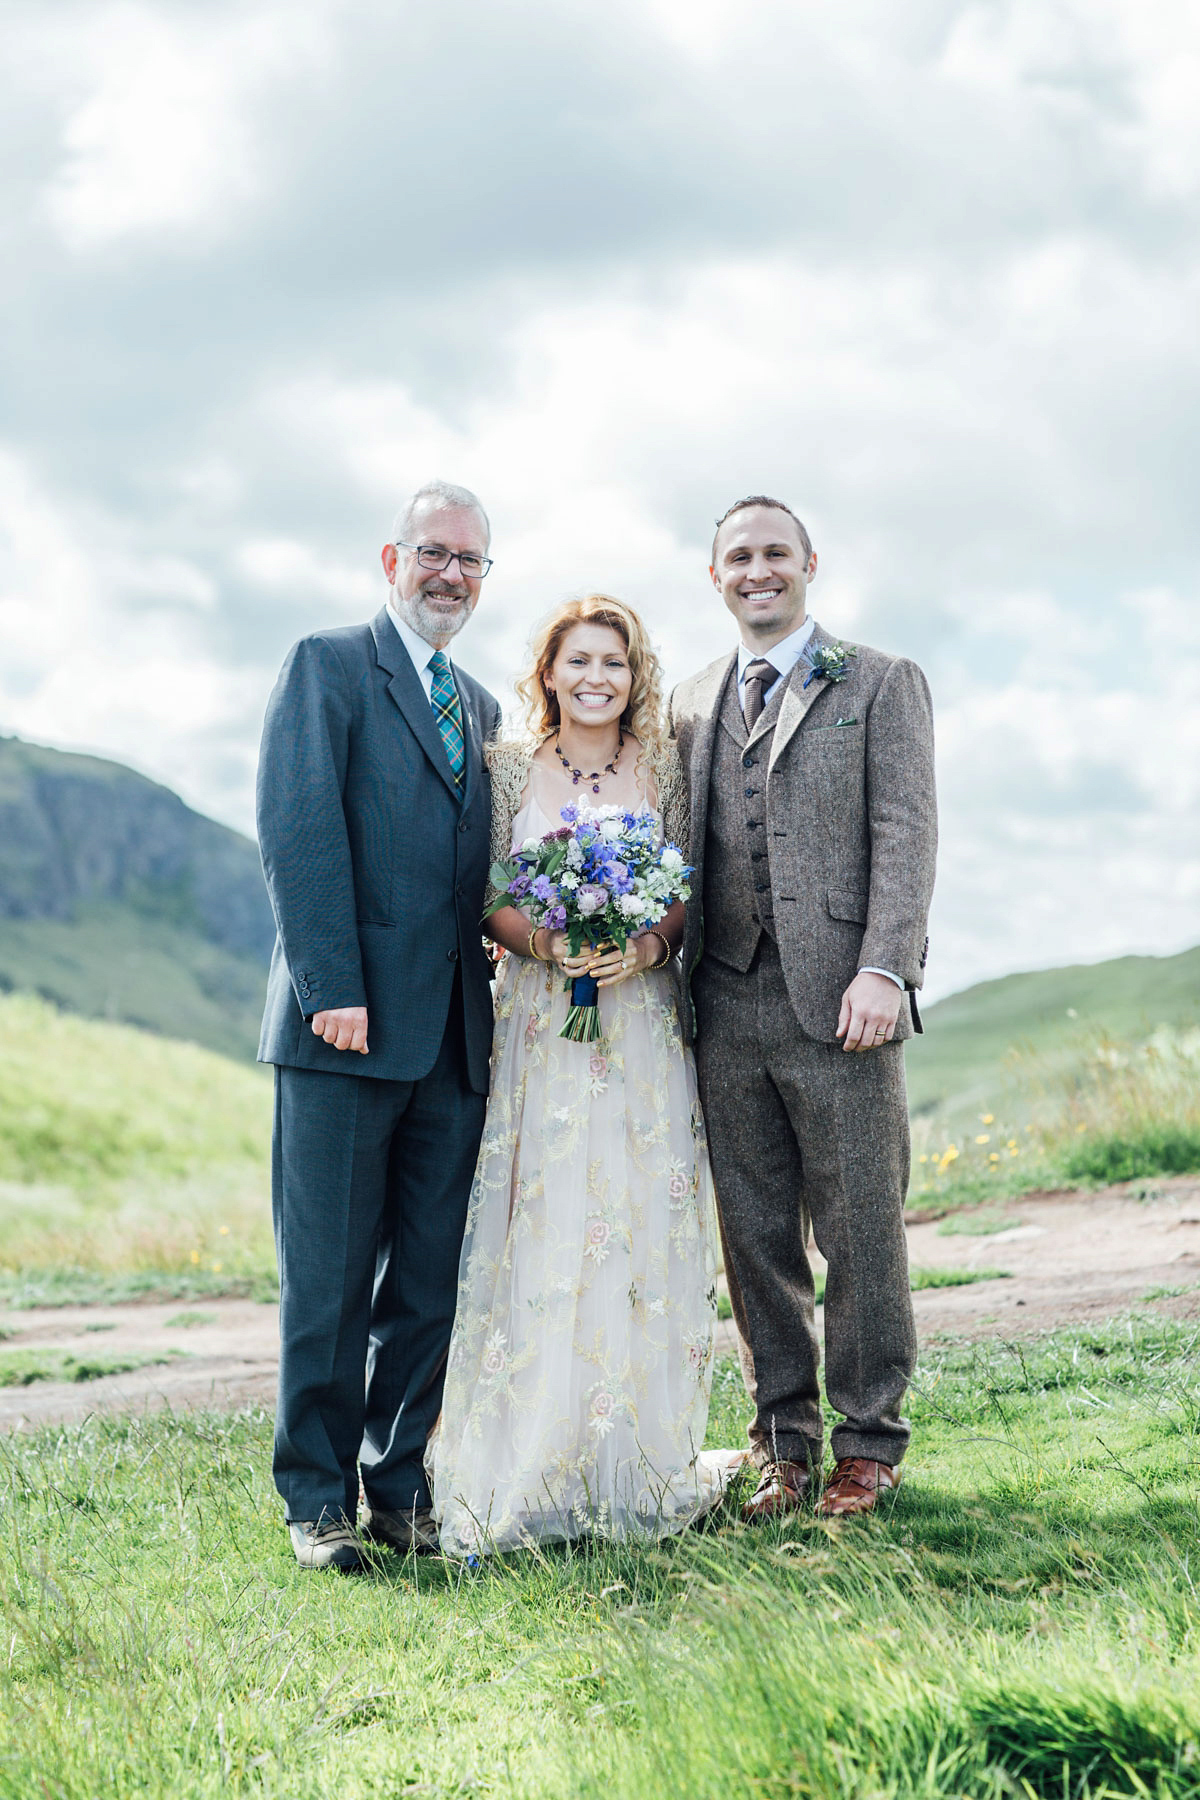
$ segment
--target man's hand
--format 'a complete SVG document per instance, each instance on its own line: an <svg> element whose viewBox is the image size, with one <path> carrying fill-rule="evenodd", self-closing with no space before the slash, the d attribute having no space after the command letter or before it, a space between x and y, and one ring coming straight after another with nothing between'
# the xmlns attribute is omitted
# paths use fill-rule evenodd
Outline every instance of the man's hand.
<svg viewBox="0 0 1200 1800"><path fill-rule="evenodd" d="M367 1034L368 1016L366 1007L349 1007L318 1012L311 1019L312 1032L338 1051L353 1050L364 1055L368 1054Z"/></svg>
<svg viewBox="0 0 1200 1800"><path fill-rule="evenodd" d="M902 990L885 976L869 971L861 971L850 984L843 996L836 1036L844 1040L843 1050L856 1052L869 1051L892 1040L902 997Z"/></svg>

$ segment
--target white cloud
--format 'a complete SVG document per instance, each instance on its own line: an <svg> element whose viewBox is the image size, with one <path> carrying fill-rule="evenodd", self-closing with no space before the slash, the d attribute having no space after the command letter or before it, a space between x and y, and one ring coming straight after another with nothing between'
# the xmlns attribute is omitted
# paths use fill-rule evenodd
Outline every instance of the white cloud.
<svg viewBox="0 0 1200 1800"><path fill-rule="evenodd" d="M199 233L205 242L227 229L262 192L270 155L255 126L254 105L265 85L280 78L280 49L286 42L291 74L315 53L321 39L319 15L270 5L241 9L214 7L205 14L174 14L161 6L121 0L96 10L86 23L75 21L59 47L72 68L75 97L62 125L62 162L46 194L49 215L66 242L76 250L92 250L133 235Z"/></svg>
<svg viewBox="0 0 1200 1800"><path fill-rule="evenodd" d="M209 809L230 778L230 762L242 764L238 811L244 813L244 796L253 765L255 721L261 716L264 671L232 672L206 641L204 623L214 595L208 574L177 557L137 555L119 525L85 504L66 508L47 495L16 453L0 449L0 728L53 744L115 756L173 785L192 803Z"/></svg>

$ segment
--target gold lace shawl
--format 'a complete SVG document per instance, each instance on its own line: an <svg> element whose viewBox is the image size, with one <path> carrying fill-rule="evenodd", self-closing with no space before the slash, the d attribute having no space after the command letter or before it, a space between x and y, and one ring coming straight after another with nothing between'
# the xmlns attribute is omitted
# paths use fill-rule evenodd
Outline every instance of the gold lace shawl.
<svg viewBox="0 0 1200 1800"><path fill-rule="evenodd" d="M536 745L517 741L501 741L490 746L487 754L491 778L491 862L506 861L512 855L512 826L522 802ZM654 784L665 840L676 845L688 860L689 816L686 787L681 760L674 745L666 744L660 751L644 747L641 762ZM488 882L487 905L496 897L497 890Z"/></svg>

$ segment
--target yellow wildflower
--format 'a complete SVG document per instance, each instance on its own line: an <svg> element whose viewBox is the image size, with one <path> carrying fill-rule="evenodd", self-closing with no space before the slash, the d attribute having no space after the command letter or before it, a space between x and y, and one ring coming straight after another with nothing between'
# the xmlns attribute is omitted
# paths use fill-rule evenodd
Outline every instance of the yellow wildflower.
<svg viewBox="0 0 1200 1800"><path fill-rule="evenodd" d="M223 1225L219 1227L219 1235L229 1235L231 1229L227 1226Z"/></svg>
<svg viewBox="0 0 1200 1800"><path fill-rule="evenodd" d="M980 1122L985 1125L990 1126L994 1121L994 1115L990 1112L980 1115Z"/></svg>
<svg viewBox="0 0 1200 1800"><path fill-rule="evenodd" d="M983 1133L976 1136L974 1141L978 1145L983 1145L990 1142L990 1134Z"/></svg>

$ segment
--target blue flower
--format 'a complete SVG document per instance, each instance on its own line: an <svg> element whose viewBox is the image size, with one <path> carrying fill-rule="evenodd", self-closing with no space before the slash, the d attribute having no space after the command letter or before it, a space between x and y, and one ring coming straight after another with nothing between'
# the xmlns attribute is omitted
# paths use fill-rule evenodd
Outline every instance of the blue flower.
<svg viewBox="0 0 1200 1800"><path fill-rule="evenodd" d="M803 688L807 688L814 679L825 679L834 684L844 680L849 672L847 659L858 656L857 647L844 645L839 642L830 645L808 646L802 659L809 671L803 683Z"/></svg>

